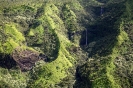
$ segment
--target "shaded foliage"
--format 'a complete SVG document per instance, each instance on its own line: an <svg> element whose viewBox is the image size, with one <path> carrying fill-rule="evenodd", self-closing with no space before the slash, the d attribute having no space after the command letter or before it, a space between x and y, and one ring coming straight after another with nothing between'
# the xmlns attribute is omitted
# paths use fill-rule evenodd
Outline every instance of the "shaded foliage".
<svg viewBox="0 0 133 88"><path fill-rule="evenodd" d="M0 67L10 69L17 66L16 61L9 55L4 55L3 57L3 54L0 54L0 59L1 57L0 62Z"/></svg>

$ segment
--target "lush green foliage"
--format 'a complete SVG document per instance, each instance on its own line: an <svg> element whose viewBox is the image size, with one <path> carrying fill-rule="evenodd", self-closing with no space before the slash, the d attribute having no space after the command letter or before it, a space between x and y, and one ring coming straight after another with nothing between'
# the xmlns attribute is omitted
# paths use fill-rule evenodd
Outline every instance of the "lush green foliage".
<svg viewBox="0 0 133 88"><path fill-rule="evenodd" d="M20 0L11 0L13 1L5 0L0 1L0 88L59 88L73 87L78 88L133 88L132 74L133 68L132 61L133 53L132 55L133 30L133 15L133 7L132 0L74 0L69 0L65 1L59 0ZM11 60L12 53L18 46L23 50L29 49L34 52L43 54L47 56L45 61L41 60L36 63L32 70L25 72L21 72L20 68L15 64L11 66L7 63ZM88 60L85 62L87 56Z"/></svg>
<svg viewBox="0 0 133 88"><path fill-rule="evenodd" d="M123 68L124 68L122 72L122 67L121 65L124 65L124 62L129 63L128 61L124 60L125 55L127 56L129 53L130 52L131 54L132 50L128 48L130 47L132 43L131 41L132 37L130 36L129 31L131 31L131 28L126 28L129 23L127 22L130 22L132 17L130 14L132 13L131 10L132 6L131 8L130 0L126 0L126 5L125 2L117 4L116 5L118 6L113 13L111 9L106 7L111 6L112 8L116 6L115 5L114 2L110 3L111 1L109 1L108 5L109 6L105 6L107 13L105 12L106 13L101 16L103 18L99 21L104 25L99 25L96 28L100 28L97 30L93 31L95 33L99 32L98 33L102 30L102 35L96 34L98 35L96 36L94 35L97 38L93 38L90 44L87 48L90 53L90 48L94 49L94 52L91 51L91 54L93 59L90 58L86 64L80 67L79 71L78 71L81 77L82 78L80 79L85 78L84 82L86 86L94 88L100 88L98 87L105 88L131 88L132 86L131 82L130 82L132 79L127 78L132 76L130 75L132 74L126 74L125 70L126 71L127 69L131 71L132 67L131 68L127 68L124 66ZM110 21L109 24L109 25L104 22ZM99 38L100 40L99 39L97 36L103 36ZM124 59L120 60L121 56ZM112 13L108 14L108 11ZM115 12L119 11L120 13L117 13ZM114 19L110 19L110 15L112 18ZM95 27L93 25L92 27L95 28ZM126 75L125 79L124 76L124 75ZM132 27L131 24L130 27ZM120 62L118 61L119 59L120 61ZM110 6L109 3L111 4ZM125 4L125 6L123 5ZM120 14L121 13L121 17ZM105 37L104 35L105 33ZM110 39L111 37L111 41ZM104 45L103 43L104 41ZM108 17L105 17L106 16ZM115 33L117 34L114 34ZM106 40L107 39L109 40ZM128 59L129 61L129 58ZM131 58L130 59L131 61ZM122 73L123 72L123 75Z"/></svg>
<svg viewBox="0 0 133 88"><path fill-rule="evenodd" d="M24 73L26 74L20 73L16 73L18 72L22 72L14 68L10 68L11 72L7 71L8 75L12 75L13 74L12 78L8 80L8 76L5 75L7 74L0 74L1 78L2 84L0 84L3 88L6 85L15 88L14 85L17 84L16 88L21 88L21 87L25 88L26 86L32 88L38 88L36 87L43 88L47 88L51 86L53 87L69 74L68 69L68 68L72 67L74 62L76 62L74 57L70 53L67 49L71 46L77 46L71 42L67 37L67 34L63 18L60 18L60 13L62 13L63 12L57 8L64 8L63 7L66 2L61 2L63 3L58 4L58 7L52 2L44 2L43 4L39 3L38 2L38 6L33 6L34 2L29 5L31 6L27 6L27 4L23 5L22 6L20 1L19 5L11 6L8 6L13 8L8 9L8 7L2 10L4 15L2 16L8 19L9 18L11 22L6 24L3 22L6 22L2 19L3 23L1 27L5 30L4 33L2 31L0 32L4 34L1 37L5 36L5 40L1 41L1 53L10 54L12 54L12 51L17 47L21 47L25 49L30 49L36 52L42 53L46 55L48 57L47 60L47 64L43 61L38 62L37 61L35 66L31 71ZM77 3L73 5L75 9L79 9L74 5L79 5L78 1ZM2 72L8 68L1 68ZM71 11L75 18L76 16L72 10ZM67 18L71 17L68 14ZM13 82L15 78L15 83L11 83ZM5 80L2 79L5 77ZM17 80L16 76L17 77L19 78ZM4 51L6 48L6 52ZM13 4L15 3L10 3Z"/></svg>

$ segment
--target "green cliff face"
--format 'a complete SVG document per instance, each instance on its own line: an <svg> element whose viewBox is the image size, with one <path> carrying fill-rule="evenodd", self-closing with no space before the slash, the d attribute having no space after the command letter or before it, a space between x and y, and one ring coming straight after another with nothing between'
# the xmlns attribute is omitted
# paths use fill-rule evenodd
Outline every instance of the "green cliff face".
<svg viewBox="0 0 133 88"><path fill-rule="evenodd" d="M65 1L57 0L38 0L40 1L32 0L20 0L11 0L13 1L5 0L1 0L0 7L0 88L74 88L133 88L132 81L132 42L133 38L132 33L132 21L133 19L132 14L133 10L132 0L121 0L123 1L115 0L69 0ZM30 68L29 70L21 68Z"/></svg>

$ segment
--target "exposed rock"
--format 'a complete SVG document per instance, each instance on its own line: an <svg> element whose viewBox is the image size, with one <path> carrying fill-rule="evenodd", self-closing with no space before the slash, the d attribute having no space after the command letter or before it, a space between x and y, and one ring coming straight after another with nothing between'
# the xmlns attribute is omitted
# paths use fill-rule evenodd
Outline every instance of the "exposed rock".
<svg viewBox="0 0 133 88"><path fill-rule="evenodd" d="M25 49L27 50L23 50L19 48L17 48L13 51L12 56L13 58L17 63L23 72L24 71L31 70L33 66L34 66L37 61L41 60L45 60L46 58L47 57L43 57L46 55L42 55L41 53L41 55L38 53L31 50Z"/></svg>

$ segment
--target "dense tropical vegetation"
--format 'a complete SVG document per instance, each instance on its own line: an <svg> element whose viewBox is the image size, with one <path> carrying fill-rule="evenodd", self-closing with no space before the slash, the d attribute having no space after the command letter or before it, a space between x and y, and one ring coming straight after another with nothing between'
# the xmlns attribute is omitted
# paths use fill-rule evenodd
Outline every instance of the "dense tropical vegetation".
<svg viewBox="0 0 133 88"><path fill-rule="evenodd" d="M133 0L68 0L6 0L0 0L0 88L132 88L133 86L133 58L132 60L133 54L133 15Z"/></svg>

